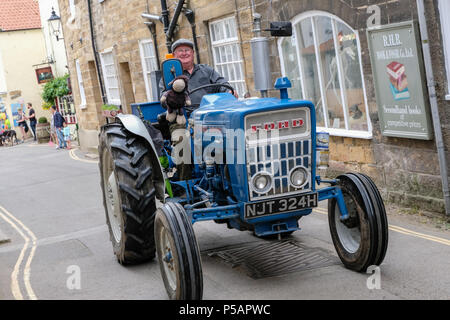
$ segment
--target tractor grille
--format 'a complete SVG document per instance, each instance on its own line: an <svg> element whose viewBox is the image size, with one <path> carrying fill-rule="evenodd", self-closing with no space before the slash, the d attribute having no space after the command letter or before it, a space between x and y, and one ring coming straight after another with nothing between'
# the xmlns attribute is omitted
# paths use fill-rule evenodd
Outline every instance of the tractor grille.
<svg viewBox="0 0 450 320"><path fill-rule="evenodd" d="M246 158L249 187L250 200L252 201L278 197L286 195L296 194L303 192L311 191L312 145L310 127L309 115L304 108L288 112L284 111L285 115L277 113L277 117L276 122L284 118L291 117L287 119L303 118L305 122L304 127L291 129L284 131L279 130L277 139L272 136L267 137L267 133L264 133L263 140L258 137L246 140ZM272 187L263 194L255 192L251 185L251 180L254 175L261 172L265 172L272 176ZM297 167L304 167L308 173L308 182L301 188L296 188L290 184L290 172ZM272 119L273 115L259 115L247 120L247 129L256 122L260 122L262 117Z"/></svg>

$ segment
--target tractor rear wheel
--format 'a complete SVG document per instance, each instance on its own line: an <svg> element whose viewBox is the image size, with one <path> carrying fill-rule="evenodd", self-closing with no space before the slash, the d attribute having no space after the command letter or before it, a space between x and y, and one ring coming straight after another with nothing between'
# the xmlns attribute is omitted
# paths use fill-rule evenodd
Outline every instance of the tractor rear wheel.
<svg viewBox="0 0 450 320"><path fill-rule="evenodd" d="M181 204L168 202L157 210L155 221L155 239L157 251L157 255L164 284L170 300L198 300L202 299L203 289L203 279L200 253L191 222Z"/></svg>
<svg viewBox="0 0 450 320"><path fill-rule="evenodd" d="M150 154L151 150L142 138L126 130L120 122L103 126L99 139L99 147L101 183L106 219L114 252L119 263L124 265L135 264L150 260L155 257L154 229L154 221L156 210L156 196Z"/></svg>
<svg viewBox="0 0 450 320"><path fill-rule="evenodd" d="M388 224L384 205L379 192L373 181L368 177L364 175L355 173L349 173L338 177L339 183L349 215L349 218L344 221L340 220L341 214L336 199L329 200L328 207L328 217L331 234L332 239L338 255L344 265L348 268L359 272L366 271L369 266L381 264L386 254L388 242Z"/></svg>

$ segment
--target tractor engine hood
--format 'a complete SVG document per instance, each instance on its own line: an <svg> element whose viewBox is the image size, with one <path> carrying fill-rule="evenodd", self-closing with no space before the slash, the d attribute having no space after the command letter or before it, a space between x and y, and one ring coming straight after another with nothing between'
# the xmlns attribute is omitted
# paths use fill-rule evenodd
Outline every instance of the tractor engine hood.
<svg viewBox="0 0 450 320"><path fill-rule="evenodd" d="M218 93L204 96L201 102L200 107L193 112L193 118L197 124L200 123L204 126L219 126L226 129L234 129L243 128L243 120L246 115L259 112L265 112L288 109L303 106L314 108L311 102L286 99L269 98L245 99L246 100L237 99L229 93Z"/></svg>
<svg viewBox="0 0 450 320"><path fill-rule="evenodd" d="M204 96L200 107L193 112L195 145L198 149L196 154L205 161L214 153L216 163L226 165L234 195L238 201L249 201L248 176L247 143L252 140L251 135L254 126L256 131L260 129L265 131L264 126L270 125L274 127L279 125L283 125L280 135L282 139L292 141L296 139L311 139L315 134L315 128L310 125L315 122L315 110L312 102L287 99L268 98L240 100L228 93L219 93ZM255 123L261 124L258 128ZM214 152L209 152L215 148Z"/></svg>

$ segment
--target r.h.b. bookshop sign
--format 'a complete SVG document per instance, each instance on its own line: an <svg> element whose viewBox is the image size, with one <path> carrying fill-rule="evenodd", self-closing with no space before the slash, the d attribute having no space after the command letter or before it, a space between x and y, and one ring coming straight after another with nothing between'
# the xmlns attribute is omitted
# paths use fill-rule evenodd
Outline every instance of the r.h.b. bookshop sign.
<svg viewBox="0 0 450 320"><path fill-rule="evenodd" d="M380 121L381 133L386 136L430 140L432 136L428 103L425 99L425 81L421 51L416 38L417 32L417 25L411 21L405 23L395 24L369 29L367 33L373 73L375 89Z"/></svg>

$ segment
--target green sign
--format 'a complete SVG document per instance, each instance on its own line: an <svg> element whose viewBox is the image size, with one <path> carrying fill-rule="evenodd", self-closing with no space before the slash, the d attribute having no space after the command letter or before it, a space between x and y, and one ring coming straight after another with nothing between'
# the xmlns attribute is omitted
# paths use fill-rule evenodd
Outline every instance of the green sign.
<svg viewBox="0 0 450 320"><path fill-rule="evenodd" d="M380 120L381 133L386 136L409 138L427 140L431 139L431 128L429 108L424 95L426 82L423 69L421 52L417 38L417 25L412 22L394 24L368 30L367 34L371 59L376 96Z"/></svg>

